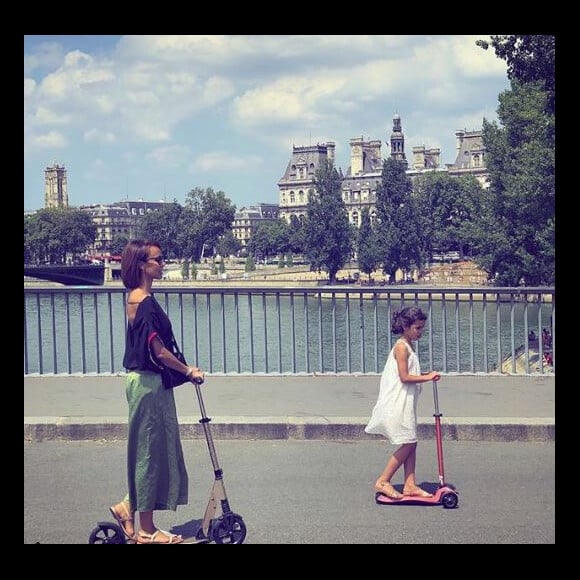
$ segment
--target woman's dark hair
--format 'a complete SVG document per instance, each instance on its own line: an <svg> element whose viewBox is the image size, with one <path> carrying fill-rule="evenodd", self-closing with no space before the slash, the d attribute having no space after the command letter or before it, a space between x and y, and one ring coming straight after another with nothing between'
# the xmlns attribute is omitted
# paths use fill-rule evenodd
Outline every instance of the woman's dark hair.
<svg viewBox="0 0 580 580"><path fill-rule="evenodd" d="M402 334L405 328L407 328L418 320L423 321L428 319L426 315L419 307L407 307L394 313L392 319L391 330L393 334Z"/></svg>
<svg viewBox="0 0 580 580"><path fill-rule="evenodd" d="M137 239L139 240L132 240L123 248L121 263L121 277L123 284L127 289L132 290L140 286L142 273L141 264L147 260L149 256L149 251L151 247L155 247L161 250L160 245L156 242Z"/></svg>

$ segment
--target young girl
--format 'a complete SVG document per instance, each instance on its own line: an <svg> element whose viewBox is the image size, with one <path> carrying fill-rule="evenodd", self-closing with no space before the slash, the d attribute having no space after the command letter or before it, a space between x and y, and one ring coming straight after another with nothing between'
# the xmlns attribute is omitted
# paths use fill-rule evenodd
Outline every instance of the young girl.
<svg viewBox="0 0 580 580"><path fill-rule="evenodd" d="M390 442L400 446L389 459L385 468L375 483L375 490L392 499L400 499L404 496L432 497L432 495L418 486L415 479L417 436L417 405L421 387L420 383L440 380L440 373L433 371L421 375L419 360L412 344L421 338L427 317L419 307L408 307L394 313L391 329L393 333L403 335L395 343L388 357L381 377L379 395L368 424L365 429L367 433L384 435ZM391 479L402 464L404 468L403 495L391 485Z"/></svg>

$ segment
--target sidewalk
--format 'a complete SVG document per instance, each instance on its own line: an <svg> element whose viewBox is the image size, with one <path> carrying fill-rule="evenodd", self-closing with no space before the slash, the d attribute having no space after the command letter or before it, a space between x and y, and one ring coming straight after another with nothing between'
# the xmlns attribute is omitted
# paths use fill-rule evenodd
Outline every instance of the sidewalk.
<svg viewBox="0 0 580 580"><path fill-rule="evenodd" d="M379 375L315 376L214 375L207 377L202 389L204 409L211 420L211 431L215 439L293 439L352 440L377 438L363 431L378 395ZM443 375L437 389L444 438L451 440L476 441L555 441L555 376L463 375ZM92 375L66 376L24 376L24 441L126 439L127 411L124 376ZM184 439L204 438L199 406L193 385L186 384L175 389L176 402ZM426 440L434 437L434 404L432 383L425 383L419 402L419 437Z"/></svg>

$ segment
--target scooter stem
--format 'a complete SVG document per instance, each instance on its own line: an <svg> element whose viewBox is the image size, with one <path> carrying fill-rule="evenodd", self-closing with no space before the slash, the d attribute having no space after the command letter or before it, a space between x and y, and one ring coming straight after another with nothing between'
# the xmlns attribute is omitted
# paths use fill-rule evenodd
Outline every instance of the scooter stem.
<svg viewBox="0 0 580 580"><path fill-rule="evenodd" d="M442 487L445 485L444 467L442 441L441 418L441 413L439 413L437 385L437 381L433 381L433 391L435 414L434 412L435 424L435 434L437 450L439 481L439 486Z"/></svg>

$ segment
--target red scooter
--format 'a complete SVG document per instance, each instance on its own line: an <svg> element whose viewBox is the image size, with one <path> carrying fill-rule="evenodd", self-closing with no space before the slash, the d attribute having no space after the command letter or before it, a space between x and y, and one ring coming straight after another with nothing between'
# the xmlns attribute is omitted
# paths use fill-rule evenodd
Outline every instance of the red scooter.
<svg viewBox="0 0 580 580"><path fill-rule="evenodd" d="M433 381L433 386L435 429L435 433L437 448L439 478L439 485L436 491L434 491L432 497L407 496L397 499L390 498L379 491L375 495L375 500L377 504L386 505L443 505L444 508L452 509L458 507L458 493L454 486L445 482L443 456L441 421L441 414L439 410L437 386L437 381Z"/></svg>

